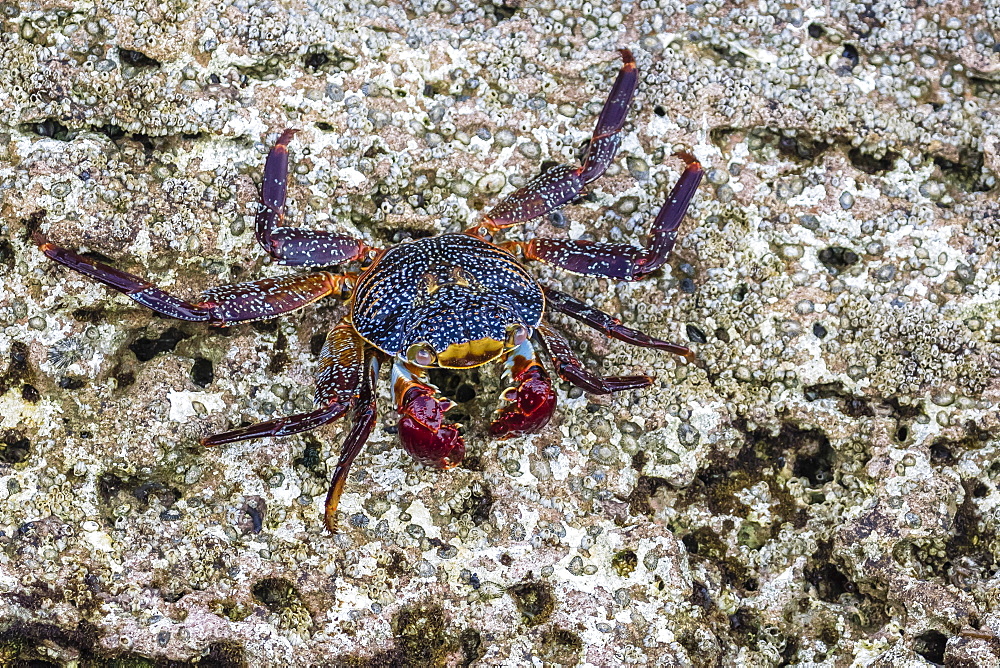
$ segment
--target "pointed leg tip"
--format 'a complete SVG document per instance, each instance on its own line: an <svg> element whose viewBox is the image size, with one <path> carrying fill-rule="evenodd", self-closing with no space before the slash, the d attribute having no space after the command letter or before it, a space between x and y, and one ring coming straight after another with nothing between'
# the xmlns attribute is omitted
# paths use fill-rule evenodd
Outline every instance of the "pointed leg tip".
<svg viewBox="0 0 1000 668"><path fill-rule="evenodd" d="M632 53L628 48L622 48L618 49L623 61L623 69L635 68L636 65L634 57Z"/></svg>
<svg viewBox="0 0 1000 668"><path fill-rule="evenodd" d="M293 128L290 128L283 130L274 148L276 150L286 150L287 145L300 130Z"/></svg>
<svg viewBox="0 0 1000 668"><path fill-rule="evenodd" d="M703 361L696 355L694 351L690 351L683 356L686 363L705 370L706 367Z"/></svg>
<svg viewBox="0 0 1000 668"><path fill-rule="evenodd" d="M42 252L45 253L57 247L50 242L44 234L36 230L31 235L31 239Z"/></svg>
<svg viewBox="0 0 1000 668"><path fill-rule="evenodd" d="M696 157L689 151L679 151L674 154L685 162L688 170L701 170L702 168L700 163Z"/></svg>
<svg viewBox="0 0 1000 668"><path fill-rule="evenodd" d="M324 507L324 515L323 519L326 530L332 535L338 533L337 510L339 503L339 495L332 490L326 501Z"/></svg>

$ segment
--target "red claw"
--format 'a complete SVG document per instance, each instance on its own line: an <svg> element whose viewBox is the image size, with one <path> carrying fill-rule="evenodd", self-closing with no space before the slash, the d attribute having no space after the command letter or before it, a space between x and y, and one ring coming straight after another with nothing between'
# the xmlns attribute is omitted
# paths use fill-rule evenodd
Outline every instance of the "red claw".
<svg viewBox="0 0 1000 668"><path fill-rule="evenodd" d="M548 423L555 409L555 394L551 386L551 381L540 366L533 364L515 376L517 386L507 391L503 397L511 402L501 409L498 416L491 425L490 432L494 437L507 438L537 432Z"/></svg>
<svg viewBox="0 0 1000 668"><path fill-rule="evenodd" d="M432 389L418 384L406 391L400 410L399 435L402 446L414 459L426 465L442 469L449 469L458 465L463 459L465 452L465 444L454 424L443 424L444 413L453 406L452 401L435 399Z"/></svg>

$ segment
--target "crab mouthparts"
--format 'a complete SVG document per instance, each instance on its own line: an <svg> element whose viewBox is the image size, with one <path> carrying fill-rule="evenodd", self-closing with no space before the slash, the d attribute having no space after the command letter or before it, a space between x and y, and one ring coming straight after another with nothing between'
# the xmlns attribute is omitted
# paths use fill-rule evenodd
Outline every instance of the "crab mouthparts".
<svg viewBox="0 0 1000 668"><path fill-rule="evenodd" d="M446 368L469 368L482 365L498 357L504 351L504 342L487 337L467 342L451 344L442 352L438 354L438 365Z"/></svg>

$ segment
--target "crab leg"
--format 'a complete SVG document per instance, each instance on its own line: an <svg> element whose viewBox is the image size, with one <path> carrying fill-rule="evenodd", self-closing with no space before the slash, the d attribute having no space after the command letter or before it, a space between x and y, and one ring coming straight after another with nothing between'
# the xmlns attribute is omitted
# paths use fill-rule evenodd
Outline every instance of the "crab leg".
<svg viewBox="0 0 1000 668"><path fill-rule="evenodd" d="M638 81L638 75L635 61L629 49L621 49L622 66L601 112L582 166L574 168L567 165L559 165L545 172L504 199L485 216L485 225L491 232L534 219L557 209L575 199L582 191L585 185L601 176L612 162L621 141L620 133Z"/></svg>
<svg viewBox="0 0 1000 668"><path fill-rule="evenodd" d="M617 319L597 309L589 307L582 302L563 292L549 288L544 288L547 303L555 309L611 337L633 345L661 350L685 357L690 361L694 359L694 352L685 346L661 340L625 326Z"/></svg>
<svg viewBox="0 0 1000 668"><path fill-rule="evenodd" d="M592 394L607 394L649 386L653 380L649 375L604 377L591 373L584 368L573 352L567 340L558 332L545 325L539 325L537 330L547 349L560 376L571 383Z"/></svg>
<svg viewBox="0 0 1000 668"><path fill-rule="evenodd" d="M162 315L186 321L207 322L222 327L232 323L274 317L303 307L329 295L342 295L353 282L354 275L336 275L329 272L317 272L301 275L271 278L214 288L205 291L198 302L188 302L172 295L139 277L99 262L93 261L74 252L51 243L37 231L32 237L43 253L51 259L123 293L136 302Z"/></svg>
<svg viewBox="0 0 1000 668"><path fill-rule="evenodd" d="M348 236L324 231L316 231L282 226L287 189L288 151L287 147L297 130L285 129L265 161L260 205L256 219L256 238L265 251L282 264L295 266L340 264L364 257L372 249L361 241Z"/></svg>
<svg viewBox="0 0 1000 668"><path fill-rule="evenodd" d="M266 437L285 436L309 430L337 420L351 409L352 423L333 474L325 505L325 522L329 531L335 531L337 506L351 465L370 435L375 421L374 385L378 369L378 359L369 355L366 374L366 345L354 330L349 320L345 318L328 334L320 356L320 365L314 402L319 407L312 411L280 418L204 438L201 443L207 447L244 440Z"/></svg>
<svg viewBox="0 0 1000 668"><path fill-rule="evenodd" d="M444 423L444 413L455 405L450 400L437 398L437 388L427 382L425 369L397 357L392 370L391 383L394 403L400 416L398 425L400 441L404 449L415 459L426 465L442 469L450 469L459 464L464 457L465 449L464 441L458 432L457 425Z"/></svg>
<svg viewBox="0 0 1000 668"><path fill-rule="evenodd" d="M505 360L504 374L516 384L503 392L502 398L509 403L501 408L490 426L490 435L507 438L528 433L535 433L547 424L555 408L555 394L551 386L551 381L538 359L530 340L526 339L511 350Z"/></svg>
<svg viewBox="0 0 1000 668"><path fill-rule="evenodd" d="M640 279L664 265L676 241L679 226L696 191L702 177L703 171L699 163L690 154L680 154L688 164L657 215L645 246L641 247L623 244L577 240L551 239L533 239L527 242L508 242L507 247L514 246L520 248L525 258L531 260L540 260L578 274L600 276L630 281Z"/></svg>
<svg viewBox="0 0 1000 668"><path fill-rule="evenodd" d="M364 366L364 342L354 331L349 321L345 319L329 332L321 352L314 401L317 408L312 411L279 418L204 438L200 441L205 447L245 440L266 437L285 436L313 429L333 421L344 415L360 391Z"/></svg>
<svg viewBox="0 0 1000 668"><path fill-rule="evenodd" d="M367 371L354 402L351 427L343 443L340 456L334 470L325 503L324 519L327 530L333 534L336 530L336 513L351 465L367 441L375 425L376 417L374 385L377 379L380 364L377 356L373 355L368 360Z"/></svg>

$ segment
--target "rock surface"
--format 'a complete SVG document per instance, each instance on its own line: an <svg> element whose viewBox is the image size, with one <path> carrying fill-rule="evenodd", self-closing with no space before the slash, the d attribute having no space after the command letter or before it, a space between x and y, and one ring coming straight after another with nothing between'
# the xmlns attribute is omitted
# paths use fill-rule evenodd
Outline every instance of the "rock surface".
<svg viewBox="0 0 1000 668"><path fill-rule="evenodd" d="M204 1L79 3L23 0L0 5L0 539L0 662L180 661L211 665L850 665L1000 665L998 468L1000 165L1000 11L994 3L832 3L803 9L788 3L585 3ZM523 228L523 234L638 242L681 168L675 150L692 150L708 169L669 270L635 285L571 276L537 266L538 276L654 335L693 345L703 367L613 342L560 317L552 319L605 374L655 372L656 386L607 399L561 387L559 417L537 436L496 443L483 433L502 385L494 369L440 378L467 417L469 453L464 467L444 473L420 468L379 427L356 464L341 505L341 534L324 534L320 507L342 429L203 450L198 437L309 407L321 336L345 309L335 300L273 322L217 330L164 320L42 257L28 237L35 228L190 298L206 287L280 273L254 244L252 228L263 158L281 128L301 128L292 145L291 220L300 226L354 233L375 246L469 226L480 212L539 172L544 162L576 162L617 69L620 46L634 50L642 76L619 157L585 201ZM383 428L394 423L382 392Z"/></svg>

